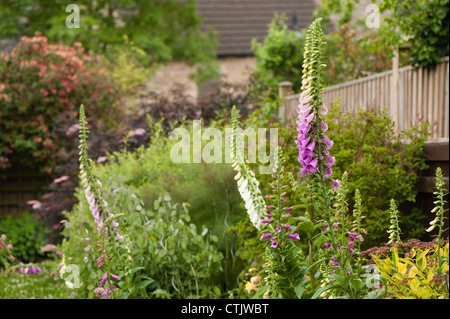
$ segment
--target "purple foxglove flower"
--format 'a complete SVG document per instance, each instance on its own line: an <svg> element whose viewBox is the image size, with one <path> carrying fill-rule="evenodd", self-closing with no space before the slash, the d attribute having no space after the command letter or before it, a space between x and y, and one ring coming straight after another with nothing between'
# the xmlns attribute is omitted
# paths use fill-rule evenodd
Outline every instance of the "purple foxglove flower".
<svg viewBox="0 0 450 319"><path fill-rule="evenodd" d="M282 228L281 225L278 225L276 228L277 231L280 232Z"/></svg>
<svg viewBox="0 0 450 319"><path fill-rule="evenodd" d="M353 241L358 238L358 234L351 232L349 232L349 236L348 240L351 241Z"/></svg>
<svg viewBox="0 0 450 319"><path fill-rule="evenodd" d="M109 294L109 292L112 290L109 288L110 287L106 288L103 294L103 295L105 298L106 300L108 298Z"/></svg>
<svg viewBox="0 0 450 319"><path fill-rule="evenodd" d="M287 230L291 229L291 226L288 224L286 224L285 227Z"/></svg>
<svg viewBox="0 0 450 319"><path fill-rule="evenodd" d="M325 246L327 250L331 248L332 247L331 243L327 243L326 241Z"/></svg>
<svg viewBox="0 0 450 319"><path fill-rule="evenodd" d="M112 274L111 273L111 277L116 280L120 280L120 277L116 275Z"/></svg>
<svg viewBox="0 0 450 319"><path fill-rule="evenodd" d="M332 262L334 266L339 266L339 262L338 264L336 257L333 256L331 259Z"/></svg>
<svg viewBox="0 0 450 319"><path fill-rule="evenodd" d="M268 205L267 204L266 209L273 209L274 207L275 206Z"/></svg>
<svg viewBox="0 0 450 319"><path fill-rule="evenodd" d="M340 182L337 180L332 180L331 185L333 187L333 191L336 192L337 192L337 188L341 187L340 186Z"/></svg>
<svg viewBox="0 0 450 319"><path fill-rule="evenodd" d="M294 234L288 234L287 236L292 239L294 240L298 239L299 240L300 239L298 234L296 233Z"/></svg>
<svg viewBox="0 0 450 319"><path fill-rule="evenodd" d="M269 223L272 221L269 219L265 219L261 221L264 223Z"/></svg>
<svg viewBox="0 0 450 319"><path fill-rule="evenodd" d="M265 233L267 234L262 234L261 238L260 239L260 240L268 238L271 236L271 233Z"/></svg>
<svg viewBox="0 0 450 319"><path fill-rule="evenodd" d="M290 211L294 208L290 207L286 207L285 209L286 211ZM285 217L287 217L286 215ZM289 215L289 217L290 217L290 216Z"/></svg>
<svg viewBox="0 0 450 319"><path fill-rule="evenodd" d="M288 213L289 214L286 214L282 217L286 217L287 218L292 216Z"/></svg>
<svg viewBox="0 0 450 319"><path fill-rule="evenodd" d="M272 248L276 248L279 244L278 242L274 240L271 245Z"/></svg>
<svg viewBox="0 0 450 319"><path fill-rule="evenodd" d="M280 198L280 202L285 203L286 203L286 200L284 198Z"/></svg>
<svg viewBox="0 0 450 319"><path fill-rule="evenodd" d="M266 214L267 219L268 218L272 218L273 216L273 214Z"/></svg>
<svg viewBox="0 0 450 319"><path fill-rule="evenodd" d="M106 281L107 280L107 276L108 276L106 272L105 272L100 282L99 283L100 286L104 286L103 285Z"/></svg>

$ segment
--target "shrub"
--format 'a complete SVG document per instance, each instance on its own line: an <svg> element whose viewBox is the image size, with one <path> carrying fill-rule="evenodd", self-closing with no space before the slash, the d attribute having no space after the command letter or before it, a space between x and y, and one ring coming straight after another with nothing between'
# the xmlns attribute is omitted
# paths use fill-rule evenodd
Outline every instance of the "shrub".
<svg viewBox="0 0 450 319"><path fill-rule="evenodd" d="M375 245L379 245L387 239L386 229L389 225L389 209L392 198L401 209L403 203L414 202L417 193L415 186L419 172L427 167L423 153L423 146L427 136L428 124L423 123L404 132L397 136L394 132L394 124L389 115L383 110L368 109L368 110L359 109L356 114L341 111L340 101L336 100L327 116L329 137L334 143L332 153L336 160L334 165L333 174L340 177L346 171L348 175L349 209L353 209L355 189L359 189L362 198L367 209L366 216L369 222L366 228L370 236L363 244L365 249ZM296 162L298 151L294 143L298 133L291 127L280 130L281 144L286 150L286 171L292 174L293 180L302 181ZM405 232L405 238L417 238L425 234L422 224L425 215L416 208L406 213L400 209L403 223L402 228ZM292 199L297 201L301 200L301 193L296 193Z"/></svg>
<svg viewBox="0 0 450 319"><path fill-rule="evenodd" d="M75 205L70 213L66 213L65 229L63 233L66 238L62 245L64 253L63 270L73 264L80 266L81 281L88 285L79 291L81 297L94 297L95 289L100 288L95 282L101 281L103 273L114 274L123 279L115 284L120 288L117 297L143 297L147 298L160 297L219 297L224 287L222 268L223 257L216 247L226 247L225 229L227 221L231 224L238 217L235 213L227 218L226 213L229 209L227 201L220 202L220 198L228 195L222 190L235 185L232 177L227 181L227 171L222 171L217 168L205 169L206 165L174 163L170 162L170 149L174 142L164 138L160 124L155 124L152 139L148 148L140 147L133 154L125 150L109 155L108 164L90 164L93 173L103 185L98 189L112 216L103 222L107 225L113 221L118 224L114 227L123 239L118 241L111 237L106 239L96 228L92 215L83 198L85 185L76 192L80 204ZM98 257L96 246L99 242L108 256L107 260ZM183 203L183 199L189 199L192 203L191 208L192 214L188 214L188 205ZM213 225L211 230L203 224ZM161 196L166 198L171 200L162 200ZM97 263L102 260L102 266Z"/></svg>
<svg viewBox="0 0 450 319"><path fill-rule="evenodd" d="M106 119L111 118L114 112L103 112L114 105L114 83L103 67L103 57L86 54L80 43L76 43L72 46L57 44L49 44L47 38L36 31L36 36L31 38L24 36L15 49L8 55L3 54L0 63L0 146L0 168L7 168L12 162L38 168L49 173L54 169L56 162L54 155L61 145L57 136L52 129L57 118L72 117L71 110L82 103L88 103L95 112L98 118Z"/></svg>
<svg viewBox="0 0 450 319"><path fill-rule="evenodd" d="M252 76L253 89L259 91L271 89L273 94L277 95L278 82L288 80L293 82L295 88L301 87L301 78L303 55L303 44L304 42L303 35L288 29L286 22L287 18L282 15L275 17L268 26L268 34L262 45L253 40L252 46L257 62L255 69Z"/></svg>
<svg viewBox="0 0 450 319"><path fill-rule="evenodd" d="M36 220L31 213L26 212L19 216L7 215L0 219L0 234L5 234L13 248L12 251L16 259L24 263L40 261L44 256L40 249L50 241L49 235L50 231L44 226L41 220ZM1 259L0 261L0 266L2 266Z"/></svg>
<svg viewBox="0 0 450 319"><path fill-rule="evenodd" d="M335 172L339 177L346 170L349 177L349 193L354 194L355 188L359 190L367 208L367 220L372 221L367 226L367 230L371 235L369 241L365 242L365 247L370 247L386 239L384 231L389 225L389 214L388 209L392 198L398 206L406 202L414 202L417 194L415 186L419 172L427 167L423 153L423 146L427 136L428 123L423 123L397 135L394 131L394 124L386 110L359 110L354 117L348 112L343 113L339 111L340 103L335 103L330 113L330 118L339 119L329 124L330 137L334 142L333 154L336 158ZM406 238L413 238L425 234L421 222L425 216L420 211L414 210L410 214L408 219L404 218L402 227L405 231Z"/></svg>
<svg viewBox="0 0 450 319"><path fill-rule="evenodd" d="M411 241L409 249L400 254L404 245L398 244L391 247L384 253L372 254L371 257L377 266L382 279L385 285L384 289L385 298L408 299L412 298L429 299L441 299L448 298L448 252L449 247L448 240L444 246L439 248L438 254L438 247L435 242L429 244L416 241ZM443 259L443 263L439 262L438 258L439 254ZM447 280L443 277L447 275ZM394 246L400 246L399 248Z"/></svg>

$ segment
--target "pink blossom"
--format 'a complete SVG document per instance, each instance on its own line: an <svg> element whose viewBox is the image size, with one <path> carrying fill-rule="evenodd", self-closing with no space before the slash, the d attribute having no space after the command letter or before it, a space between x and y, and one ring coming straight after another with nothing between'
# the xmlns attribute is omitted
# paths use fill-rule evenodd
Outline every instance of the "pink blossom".
<svg viewBox="0 0 450 319"><path fill-rule="evenodd" d="M57 184L61 182L65 181L69 179L69 176L61 176L61 177L54 180L53 183Z"/></svg>
<svg viewBox="0 0 450 319"><path fill-rule="evenodd" d="M106 162L108 158L106 157L108 156L101 156L97 158L97 163L102 163Z"/></svg>
<svg viewBox="0 0 450 319"><path fill-rule="evenodd" d="M129 136L130 137L137 136L141 136L145 134L146 133L145 129L141 128L138 128L134 130L134 132L133 130Z"/></svg>
<svg viewBox="0 0 450 319"><path fill-rule="evenodd" d="M111 273L111 277L116 280L120 280L120 277L116 275L112 274Z"/></svg>

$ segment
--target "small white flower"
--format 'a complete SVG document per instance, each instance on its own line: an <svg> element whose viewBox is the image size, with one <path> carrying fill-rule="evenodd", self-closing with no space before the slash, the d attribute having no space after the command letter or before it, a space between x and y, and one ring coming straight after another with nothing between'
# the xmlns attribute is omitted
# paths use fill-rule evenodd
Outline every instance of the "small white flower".
<svg viewBox="0 0 450 319"><path fill-rule="evenodd" d="M437 226L433 225L431 226L425 230L427 231L425 232L430 232Z"/></svg>

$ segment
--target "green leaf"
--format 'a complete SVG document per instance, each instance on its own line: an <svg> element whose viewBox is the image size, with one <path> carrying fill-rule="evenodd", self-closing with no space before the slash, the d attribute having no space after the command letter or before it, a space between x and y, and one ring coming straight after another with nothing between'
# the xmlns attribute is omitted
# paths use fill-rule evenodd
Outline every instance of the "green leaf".
<svg viewBox="0 0 450 319"><path fill-rule="evenodd" d="M309 234L312 234L314 231L314 224L310 221L305 221L303 222L302 222L297 225L297 229L303 230L304 231Z"/></svg>
<svg viewBox="0 0 450 319"><path fill-rule="evenodd" d="M142 281L137 284L136 284L135 288L138 289L144 288L145 287L151 283L155 281L152 279L148 279L143 281Z"/></svg>
<svg viewBox="0 0 450 319"><path fill-rule="evenodd" d="M262 288L257 291L253 297L253 299L257 299L262 297L264 294L269 288L270 287L266 286Z"/></svg>
<svg viewBox="0 0 450 319"><path fill-rule="evenodd" d="M304 291L304 287L302 286L296 286L294 289L294 291L299 299L301 299L301 297Z"/></svg>
<svg viewBox="0 0 450 319"><path fill-rule="evenodd" d="M329 286L322 287L317 290L316 291L311 298L312 299L316 299L319 295L328 290L337 288L337 287L341 285L338 285L333 284L331 285L327 285Z"/></svg>
<svg viewBox="0 0 450 319"><path fill-rule="evenodd" d="M355 289L355 290L359 290L360 289L362 285L362 281L358 278L351 278L349 282L351 287Z"/></svg>

